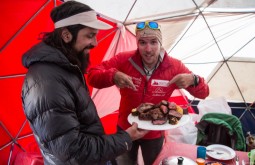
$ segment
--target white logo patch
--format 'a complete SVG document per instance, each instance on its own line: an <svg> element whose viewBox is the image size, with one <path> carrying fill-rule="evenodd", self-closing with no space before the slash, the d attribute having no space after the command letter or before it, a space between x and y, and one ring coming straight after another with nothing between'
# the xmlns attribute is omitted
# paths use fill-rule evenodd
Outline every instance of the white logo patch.
<svg viewBox="0 0 255 165"><path fill-rule="evenodd" d="M151 86L157 86L168 87L169 85L169 81L167 80L161 80L153 79L151 82Z"/></svg>

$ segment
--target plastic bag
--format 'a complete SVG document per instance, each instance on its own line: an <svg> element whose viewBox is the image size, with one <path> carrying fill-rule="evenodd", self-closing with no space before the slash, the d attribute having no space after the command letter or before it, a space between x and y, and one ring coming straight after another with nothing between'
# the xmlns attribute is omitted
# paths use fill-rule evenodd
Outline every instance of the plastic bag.
<svg viewBox="0 0 255 165"><path fill-rule="evenodd" d="M207 100L201 100L197 106L197 107L199 111L199 117L197 118L197 122L199 122L203 115L207 113L213 112L229 114L232 114L231 108L229 106L225 98L224 97L220 97L218 98Z"/></svg>
<svg viewBox="0 0 255 165"><path fill-rule="evenodd" d="M186 124L183 126L176 128L168 130L165 131L165 136L166 142L171 141L183 143L192 144L196 144L197 134L197 128L195 126L195 122L197 119L198 115L196 114L188 114L191 116L191 120Z"/></svg>

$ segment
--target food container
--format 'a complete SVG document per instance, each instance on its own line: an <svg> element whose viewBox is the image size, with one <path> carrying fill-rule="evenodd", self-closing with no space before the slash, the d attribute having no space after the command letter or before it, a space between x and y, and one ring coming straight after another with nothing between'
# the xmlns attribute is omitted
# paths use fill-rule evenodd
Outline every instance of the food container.
<svg viewBox="0 0 255 165"><path fill-rule="evenodd" d="M197 158L196 161L197 165L205 165L205 159L201 158Z"/></svg>
<svg viewBox="0 0 255 165"><path fill-rule="evenodd" d="M182 165L196 165L198 164L194 161L186 157L182 156L170 156L172 157L168 157L162 160L160 164L161 165L178 165L182 163ZM181 158L181 162L180 160Z"/></svg>

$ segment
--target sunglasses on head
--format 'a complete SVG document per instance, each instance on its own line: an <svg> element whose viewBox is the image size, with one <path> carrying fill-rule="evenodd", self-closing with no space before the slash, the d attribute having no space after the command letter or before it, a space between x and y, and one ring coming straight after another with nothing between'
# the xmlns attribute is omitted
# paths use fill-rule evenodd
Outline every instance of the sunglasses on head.
<svg viewBox="0 0 255 165"><path fill-rule="evenodd" d="M136 28L136 30L141 30L145 28L146 26L150 28L151 29L160 29L160 28L157 22L151 21L147 21L145 22L141 22L137 23Z"/></svg>

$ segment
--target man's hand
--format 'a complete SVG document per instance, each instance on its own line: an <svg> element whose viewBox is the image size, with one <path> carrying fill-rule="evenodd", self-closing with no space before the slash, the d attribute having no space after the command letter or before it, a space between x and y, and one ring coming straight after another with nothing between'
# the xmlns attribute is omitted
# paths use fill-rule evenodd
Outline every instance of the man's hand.
<svg viewBox="0 0 255 165"><path fill-rule="evenodd" d="M126 88L124 87L130 88L134 90L137 90L134 84L133 83L132 78L126 74L119 71L117 71L114 76L114 81L116 85L120 88Z"/></svg>
<svg viewBox="0 0 255 165"><path fill-rule="evenodd" d="M183 73L185 74L180 74L176 75L173 79L169 81L169 85L173 84L175 83L180 89L182 88L186 88L194 84L194 78L193 74L189 73L191 74Z"/></svg>
<svg viewBox="0 0 255 165"><path fill-rule="evenodd" d="M127 129L126 130L126 131L130 136L133 141L141 138L150 131L146 130L143 130L138 128L138 124L134 122L133 124L132 122L132 126Z"/></svg>

